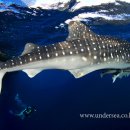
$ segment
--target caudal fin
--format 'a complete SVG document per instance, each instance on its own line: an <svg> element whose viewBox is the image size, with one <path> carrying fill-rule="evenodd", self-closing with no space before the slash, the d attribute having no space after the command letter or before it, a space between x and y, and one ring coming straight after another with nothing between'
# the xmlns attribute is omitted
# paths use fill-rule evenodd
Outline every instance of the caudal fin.
<svg viewBox="0 0 130 130"><path fill-rule="evenodd" d="M2 80L6 72L2 71L0 71L0 93L1 95L2 85ZM0 67L3 63L0 62Z"/></svg>
<svg viewBox="0 0 130 130"><path fill-rule="evenodd" d="M9 54L3 53L0 49L0 67L1 69L2 64L8 60L11 59L12 56L7 55ZM6 72L2 70L0 70L0 92L1 94L2 84L2 80Z"/></svg>
<svg viewBox="0 0 130 130"><path fill-rule="evenodd" d="M2 80L5 74L5 72L0 72L0 93L1 95L2 85Z"/></svg>

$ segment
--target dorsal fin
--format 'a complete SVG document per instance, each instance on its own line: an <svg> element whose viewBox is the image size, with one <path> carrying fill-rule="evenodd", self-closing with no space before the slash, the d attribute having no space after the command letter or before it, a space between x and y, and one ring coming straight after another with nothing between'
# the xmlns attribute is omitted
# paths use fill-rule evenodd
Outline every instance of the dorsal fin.
<svg viewBox="0 0 130 130"><path fill-rule="evenodd" d="M90 37L95 35L86 25L78 21L71 21L68 26L69 34L67 39L65 40L69 40L80 39Z"/></svg>
<svg viewBox="0 0 130 130"><path fill-rule="evenodd" d="M27 43L25 46L24 50L21 55L25 55L25 54L29 53L37 47L38 46L32 43Z"/></svg>

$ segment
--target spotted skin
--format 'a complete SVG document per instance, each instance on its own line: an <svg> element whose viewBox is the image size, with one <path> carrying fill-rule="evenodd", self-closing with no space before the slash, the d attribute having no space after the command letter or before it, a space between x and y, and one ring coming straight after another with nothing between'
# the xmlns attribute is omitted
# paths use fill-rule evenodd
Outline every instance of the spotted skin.
<svg viewBox="0 0 130 130"><path fill-rule="evenodd" d="M79 22L72 22L74 21L70 22L68 27L69 31L69 33L68 37L65 41L54 44L43 46L39 46L29 43L25 46L25 49L21 56L17 57L15 57L7 61L0 65L0 70L4 72L7 72L20 70L25 69L28 64L28 69L29 67L31 62L34 66L36 63L43 64L39 67L38 65L33 68L32 66L32 69L38 68L43 69L47 69L45 68L44 68L44 64L49 63L43 61L53 61L49 64L52 68L57 68L69 70L72 69L81 69L86 67L88 69L95 67L93 70L100 69L108 68L125 69L129 67L130 67L130 45L128 42L113 38L98 35L93 32L86 26L83 23ZM53 67L53 63L55 63L55 67ZM52 60L56 58L56 61ZM64 62L61 60L64 59ZM58 67L56 67L57 64ZM23 66L23 68L20 67Z"/></svg>
<svg viewBox="0 0 130 130"><path fill-rule="evenodd" d="M113 68L121 68L121 66L118 67L119 64L126 64L126 67L129 67L130 57L130 45L128 42L119 40L117 39L98 35L93 32L86 26L80 22L70 22L68 27L69 31L69 35L66 41L61 42L54 44L43 46L39 46L32 44L28 44L25 46L25 50L28 49L28 51L20 56L19 57L15 57L3 63L0 67L1 70L5 70L5 71L9 69L26 65L30 63L34 63L34 64L39 61L48 61L52 59L68 57L70 56L72 57L76 56L80 57L81 61L79 62L83 62L84 65L82 67L93 65L99 65L104 63L107 64L107 68L109 68L109 63L110 64L114 62L117 66L116 67L114 66ZM80 66L76 67L80 69ZM72 68L75 69L77 68Z"/></svg>
<svg viewBox="0 0 130 130"><path fill-rule="evenodd" d="M27 64L31 62L35 62L43 60L47 60L59 57L70 56L71 54L71 56L80 54L81 55L85 55L86 51L88 54L87 48L86 50L86 45L80 44L79 45L80 39L79 42L75 41L72 42L74 43L73 45L71 41L65 42L67 41L59 43L45 46L37 46L34 50L33 48L32 52L26 54L18 57L15 57L1 65L1 69L8 69L8 68L22 65Z"/></svg>

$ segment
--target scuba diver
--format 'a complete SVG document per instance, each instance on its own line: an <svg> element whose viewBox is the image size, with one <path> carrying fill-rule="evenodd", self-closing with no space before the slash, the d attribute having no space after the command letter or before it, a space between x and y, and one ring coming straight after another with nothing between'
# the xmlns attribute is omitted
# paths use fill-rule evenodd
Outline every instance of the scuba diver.
<svg viewBox="0 0 130 130"><path fill-rule="evenodd" d="M20 99L18 94L16 94L15 98L15 102L17 106L18 108L19 106L19 110L17 107L17 110L15 106L14 110L10 110L9 113L23 120L26 118L31 116L32 114L32 113L36 112L36 111L35 107L31 106L28 106L23 103L21 99Z"/></svg>
<svg viewBox="0 0 130 130"><path fill-rule="evenodd" d="M30 117L32 113L36 111L37 110L33 107L29 106L28 107L21 111L20 113L14 115L17 116L21 119L23 120L24 119L27 117Z"/></svg>

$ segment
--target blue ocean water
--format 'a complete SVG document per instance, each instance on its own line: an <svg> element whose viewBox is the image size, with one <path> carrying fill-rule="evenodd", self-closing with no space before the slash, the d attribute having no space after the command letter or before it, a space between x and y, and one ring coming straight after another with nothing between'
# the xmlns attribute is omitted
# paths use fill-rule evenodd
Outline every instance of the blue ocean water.
<svg viewBox="0 0 130 130"><path fill-rule="evenodd" d="M20 71L6 74L3 80L3 84L2 93L0 96L0 130L37 130L91 130L125 130L130 129L130 119L93 119L81 118L80 114L84 113L89 114L108 113L112 113L123 114L121 113L129 114L130 110L130 91L129 78L118 79L113 85L111 76L100 77L100 71L93 72L79 79L75 79L69 72L61 70L45 70L32 79L28 78L28 77L25 73ZM12 5L12 7L19 8L17 9L23 13L17 14L10 12L2 12L0 15L0 32L1 30L0 39L0 44L1 50L9 55L13 56L20 55L26 43L30 42L41 45L49 44L54 43L65 40L68 35L68 27L65 23L66 19L71 19L79 14L87 12L96 12L100 7L85 8L77 11L71 12L67 10L62 11L54 10L44 10L40 9L36 10L36 15L31 15L25 12L29 11L33 13L33 10L26 8L17 7L16 5ZM120 38L126 40L130 42L130 24L129 19L123 20L113 20L111 21L99 18L94 19L88 18L84 23L92 29L95 33L103 35L107 35ZM15 101L15 96L18 94L23 103L27 105L34 106L38 110L29 117L22 120L15 116L10 114L9 111L13 109L17 109ZM130 10L125 10L128 15ZM112 6L107 6L106 10ZM64 26L60 26L62 22Z"/></svg>

